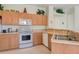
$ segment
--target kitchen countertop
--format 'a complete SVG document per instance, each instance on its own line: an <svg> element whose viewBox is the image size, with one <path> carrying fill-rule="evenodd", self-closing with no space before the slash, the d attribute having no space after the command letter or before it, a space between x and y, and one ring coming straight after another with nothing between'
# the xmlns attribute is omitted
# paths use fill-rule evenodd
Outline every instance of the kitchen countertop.
<svg viewBox="0 0 79 59"><path fill-rule="evenodd" d="M9 32L7 33L0 33L1 34L20 34L17 32Z"/></svg>
<svg viewBox="0 0 79 59"><path fill-rule="evenodd" d="M53 32L49 32L47 33L53 35Z"/></svg>
<svg viewBox="0 0 79 59"><path fill-rule="evenodd" d="M51 42L59 43L68 44L75 45L79 45L79 41L74 41L62 40L57 40L53 39L55 40L51 39Z"/></svg>
<svg viewBox="0 0 79 59"><path fill-rule="evenodd" d="M42 32L47 32L49 34L53 35L54 32L53 31L45 30Z"/></svg>
<svg viewBox="0 0 79 59"><path fill-rule="evenodd" d="M78 45L79 45L79 41L75 41L63 40L59 40L53 39L53 37L54 31L49 31L48 29L47 33L52 35L51 40L51 42L61 43L66 44Z"/></svg>

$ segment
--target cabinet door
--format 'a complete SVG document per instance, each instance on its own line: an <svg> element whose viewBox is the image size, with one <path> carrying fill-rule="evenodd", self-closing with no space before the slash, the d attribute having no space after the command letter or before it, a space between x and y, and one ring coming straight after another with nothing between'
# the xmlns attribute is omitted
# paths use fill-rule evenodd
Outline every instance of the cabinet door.
<svg viewBox="0 0 79 59"><path fill-rule="evenodd" d="M40 32L34 32L33 35L33 45L40 45L42 42L42 33Z"/></svg>
<svg viewBox="0 0 79 59"><path fill-rule="evenodd" d="M20 35L10 35L10 48L18 48L19 46L19 37L18 36Z"/></svg>
<svg viewBox="0 0 79 59"><path fill-rule="evenodd" d="M51 49L51 41L52 35L50 34L48 34L48 47L50 51Z"/></svg>
<svg viewBox="0 0 79 59"><path fill-rule="evenodd" d="M19 16L18 15L19 13L14 12L10 12L11 21L10 24L15 25L17 25L19 21Z"/></svg>
<svg viewBox="0 0 79 59"><path fill-rule="evenodd" d="M29 19L30 18L30 14L24 13L19 13L19 18L24 18Z"/></svg>
<svg viewBox="0 0 79 59"><path fill-rule="evenodd" d="M43 20L43 25L46 26L47 24L47 16L41 16L43 17L42 22Z"/></svg>
<svg viewBox="0 0 79 59"><path fill-rule="evenodd" d="M33 13L32 17L32 21L33 25L42 25L43 23L42 19L42 15L34 15Z"/></svg>
<svg viewBox="0 0 79 59"><path fill-rule="evenodd" d="M10 12L6 12L4 11L2 15L2 24L11 24L12 23L11 16Z"/></svg>
<svg viewBox="0 0 79 59"><path fill-rule="evenodd" d="M66 44L65 45L64 53L67 54L79 54L79 49L78 45Z"/></svg>
<svg viewBox="0 0 79 59"><path fill-rule="evenodd" d="M2 12L0 10L0 16L2 16ZM0 23L1 25L1 21L2 21L0 18Z"/></svg>
<svg viewBox="0 0 79 59"><path fill-rule="evenodd" d="M9 38L5 35L0 35L0 50L5 50L10 48L9 40L11 39L7 39Z"/></svg>
<svg viewBox="0 0 79 59"><path fill-rule="evenodd" d="M66 48L64 44L58 43L54 43L53 41L52 46L52 53L59 54L65 53L64 52L65 47Z"/></svg>

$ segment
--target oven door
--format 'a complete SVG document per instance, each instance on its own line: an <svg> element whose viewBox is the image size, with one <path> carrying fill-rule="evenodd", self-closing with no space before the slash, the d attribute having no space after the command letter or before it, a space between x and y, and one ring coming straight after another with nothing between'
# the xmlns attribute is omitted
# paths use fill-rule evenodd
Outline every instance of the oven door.
<svg viewBox="0 0 79 59"><path fill-rule="evenodd" d="M20 43L28 43L32 42L32 34L28 33L24 34L20 34Z"/></svg>

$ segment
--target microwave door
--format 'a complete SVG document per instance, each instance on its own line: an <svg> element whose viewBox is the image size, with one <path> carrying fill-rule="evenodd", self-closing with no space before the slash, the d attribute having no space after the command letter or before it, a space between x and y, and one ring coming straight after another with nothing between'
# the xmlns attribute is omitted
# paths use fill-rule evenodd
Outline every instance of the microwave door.
<svg viewBox="0 0 79 59"><path fill-rule="evenodd" d="M24 19L19 19L19 25L27 25L27 21Z"/></svg>

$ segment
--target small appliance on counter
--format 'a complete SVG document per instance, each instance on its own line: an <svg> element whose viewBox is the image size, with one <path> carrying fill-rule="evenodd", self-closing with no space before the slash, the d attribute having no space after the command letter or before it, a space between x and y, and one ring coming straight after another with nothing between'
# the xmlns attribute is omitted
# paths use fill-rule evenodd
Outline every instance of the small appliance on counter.
<svg viewBox="0 0 79 59"><path fill-rule="evenodd" d="M8 32L12 32L12 28L8 28Z"/></svg>
<svg viewBox="0 0 79 59"><path fill-rule="evenodd" d="M5 30L2 30L2 33L7 33L7 32L6 28Z"/></svg>

